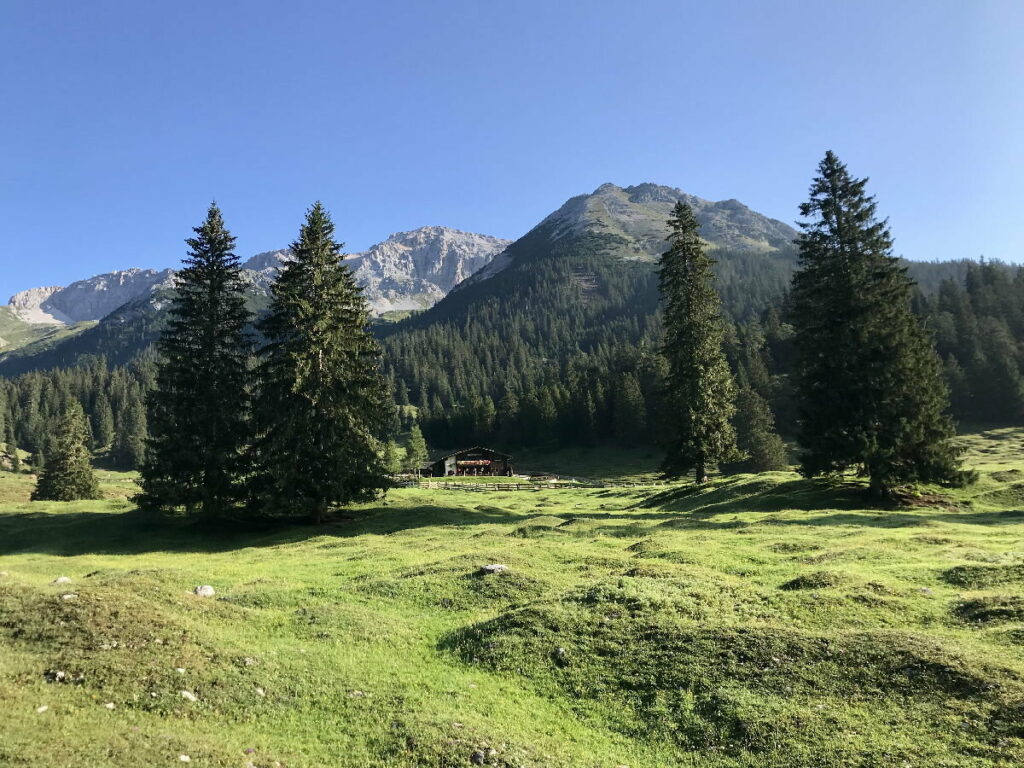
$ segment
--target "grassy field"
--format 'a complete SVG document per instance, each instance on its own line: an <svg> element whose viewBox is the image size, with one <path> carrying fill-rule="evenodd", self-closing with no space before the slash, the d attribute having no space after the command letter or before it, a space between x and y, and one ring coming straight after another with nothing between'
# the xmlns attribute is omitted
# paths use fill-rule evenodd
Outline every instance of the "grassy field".
<svg viewBox="0 0 1024 768"><path fill-rule="evenodd" d="M978 485L944 496L929 492L900 509L871 508L855 484L832 489L783 473L717 478L709 486L503 492L401 490L319 528L199 531L179 521L149 520L131 507L129 477L104 473L105 502L28 503L29 479L0 474L0 766L41 766L238 766L723 766L1011 766L1024 759L1024 430L999 430L969 437L970 463L983 471ZM200 583L216 588L212 599L191 594ZM508 565L502 574L481 575L488 562Z"/></svg>
<svg viewBox="0 0 1024 768"><path fill-rule="evenodd" d="M43 349L62 339L80 332L94 324L93 322L79 323L71 326L36 324L27 323L18 318L8 307L0 306L0 355L34 344Z"/></svg>

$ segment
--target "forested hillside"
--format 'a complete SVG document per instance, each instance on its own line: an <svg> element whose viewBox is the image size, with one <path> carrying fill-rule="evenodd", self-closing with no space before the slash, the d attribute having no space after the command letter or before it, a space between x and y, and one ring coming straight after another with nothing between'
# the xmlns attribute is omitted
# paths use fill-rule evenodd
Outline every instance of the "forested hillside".
<svg viewBox="0 0 1024 768"><path fill-rule="evenodd" d="M727 326L726 351L739 378L770 405L779 431L791 435L796 425L789 379L793 353L785 303L796 252L786 239L796 232L733 201L710 203L669 188L646 184L625 189L606 184L591 195L575 197L500 254L498 258L431 309L395 324L380 323L375 327L383 346L385 372L403 416L396 428L408 429L417 416L429 445L437 449L472 443L493 443L507 448L585 445L608 441L624 445L650 444L660 423L658 381L665 365L659 353L660 319L654 258L664 245L665 213L675 200L692 200L713 258ZM135 466L135 452L128 449L128 433L138 433L138 419L129 415L153 380L148 351L164 326L171 293L165 289L128 304L73 337L26 346L0 360L1 418L15 433L3 440L45 460L47 436L65 398L80 399L93 426L93 446L123 466ZM1024 416L1024 277L1017 266L963 261L906 264L921 289L914 309L927 317L944 361L956 418L985 423L1019 423ZM247 302L257 317L265 310L266 296L253 294ZM106 428L106 400L111 405L118 449Z"/></svg>

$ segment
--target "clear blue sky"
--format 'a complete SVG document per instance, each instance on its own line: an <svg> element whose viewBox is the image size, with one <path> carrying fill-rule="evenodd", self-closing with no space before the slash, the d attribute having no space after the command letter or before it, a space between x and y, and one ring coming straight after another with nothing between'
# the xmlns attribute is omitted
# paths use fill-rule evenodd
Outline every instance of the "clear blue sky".
<svg viewBox="0 0 1024 768"><path fill-rule="evenodd" d="M823 151L833 148L857 175L870 176L883 213L890 217L899 254L923 260L982 256L1016 261L1024 259L1024 3L1014 0L660 2L596 0L381 2L226 0L143 2L136 0L0 0L0 249L0 299L27 286L63 283L115 268L173 266L184 253L183 239L216 197L245 257L292 241L305 209L316 198L326 202L350 251L362 249L394 232L435 223L512 238L522 234L566 199L610 181L623 185L653 180L711 199L737 198L763 213L792 222Z"/></svg>

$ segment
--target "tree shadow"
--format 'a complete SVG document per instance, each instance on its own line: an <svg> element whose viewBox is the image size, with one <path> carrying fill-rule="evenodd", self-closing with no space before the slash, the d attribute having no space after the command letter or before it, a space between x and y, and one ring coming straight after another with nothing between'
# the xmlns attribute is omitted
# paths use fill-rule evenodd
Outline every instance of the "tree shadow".
<svg viewBox="0 0 1024 768"><path fill-rule="evenodd" d="M71 556L91 554L141 554L157 552L195 553L215 553L247 548L260 548L296 543L321 536L350 537L365 535L386 535L422 527L471 526L489 524L510 524L523 521L523 516L497 507L469 508L427 505L412 507L392 507L382 504L357 510L343 510L325 524L315 525L286 520L262 519L201 524L195 520L154 514L137 509L121 512L34 512L0 515L0 556L31 553Z"/></svg>

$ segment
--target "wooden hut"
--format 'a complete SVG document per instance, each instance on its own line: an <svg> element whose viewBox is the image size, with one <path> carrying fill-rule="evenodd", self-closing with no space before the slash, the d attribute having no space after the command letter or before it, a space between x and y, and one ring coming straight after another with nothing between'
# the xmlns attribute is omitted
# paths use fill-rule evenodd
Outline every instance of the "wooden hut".
<svg viewBox="0 0 1024 768"><path fill-rule="evenodd" d="M425 475L435 477L464 476L510 476L514 474L511 456L484 447L476 446L454 452L438 459L427 466L424 471Z"/></svg>

